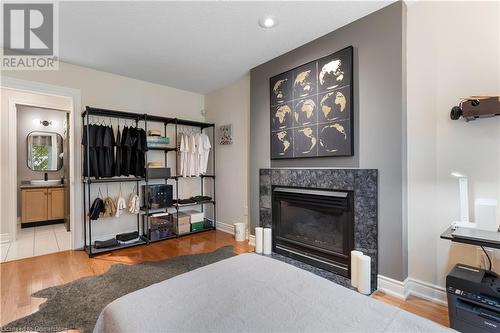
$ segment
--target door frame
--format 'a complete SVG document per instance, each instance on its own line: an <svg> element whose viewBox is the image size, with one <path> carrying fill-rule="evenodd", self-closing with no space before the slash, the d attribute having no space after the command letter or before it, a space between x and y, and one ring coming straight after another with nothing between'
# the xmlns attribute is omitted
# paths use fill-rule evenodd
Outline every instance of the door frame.
<svg viewBox="0 0 500 333"><path fill-rule="evenodd" d="M83 248L83 227L82 223L76 223L78 214L82 211L81 194L81 183L76 181L81 174L80 163L80 142L75 139L80 137L81 119L79 111L81 108L81 95L80 90L37 82L30 81L12 78L4 76L1 82L2 88L40 95L70 98L71 104L70 109L62 110L60 106L55 107L49 103L39 103L33 104L32 101L16 98L9 98L8 122L9 126L8 132L9 144L9 178L8 183L10 188L7 208L9 211L10 222L9 239L13 241L17 238L17 134L17 105L24 105L55 109L63 111L69 114L69 141L70 159L69 163L70 173L69 185L70 205L70 217L71 249L76 249Z"/></svg>

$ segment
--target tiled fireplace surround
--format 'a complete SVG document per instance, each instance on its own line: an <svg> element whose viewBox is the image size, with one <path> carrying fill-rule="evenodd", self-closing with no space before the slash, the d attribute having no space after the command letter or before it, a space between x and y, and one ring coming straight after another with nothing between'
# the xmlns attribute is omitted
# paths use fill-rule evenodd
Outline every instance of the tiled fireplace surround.
<svg viewBox="0 0 500 333"><path fill-rule="evenodd" d="M371 257L371 288L373 292L377 289L378 247L378 216L377 212L378 194L378 171L373 169L260 169L260 198L259 202L260 212L260 226L267 227L272 227L272 186L281 186L342 190L353 191L354 195L354 249L358 250ZM273 253L273 257L284 261L312 272L323 277L350 288L350 280L334 273L317 268L296 260Z"/></svg>

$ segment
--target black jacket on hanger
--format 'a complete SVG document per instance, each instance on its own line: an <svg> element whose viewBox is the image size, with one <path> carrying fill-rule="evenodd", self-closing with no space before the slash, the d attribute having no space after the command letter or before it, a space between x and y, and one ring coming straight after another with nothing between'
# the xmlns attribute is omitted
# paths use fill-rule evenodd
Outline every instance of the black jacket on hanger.
<svg viewBox="0 0 500 333"><path fill-rule="evenodd" d="M115 144L116 146L115 160L114 169L114 176L121 176L122 155L121 144L121 135L119 127L118 126Z"/></svg>
<svg viewBox="0 0 500 333"><path fill-rule="evenodd" d="M95 148L97 152L98 172L99 177L105 177L106 173L105 156L105 148L103 143L104 139L105 130L105 126L99 125L94 125L97 127L95 137Z"/></svg>
<svg viewBox="0 0 500 333"><path fill-rule="evenodd" d="M102 146L104 161L103 160L104 169L104 173L103 173L105 177L112 177L114 174L114 135L111 127L105 125L103 132L103 141Z"/></svg>
<svg viewBox="0 0 500 333"><path fill-rule="evenodd" d="M99 218L100 214L105 212L105 207L104 202L101 198L97 197L92 204L90 209L89 212L89 216L91 220L96 220Z"/></svg>
<svg viewBox="0 0 500 333"><path fill-rule="evenodd" d="M91 125L85 125L82 137L82 144L86 149L88 145L90 161L90 174L87 168L87 154L84 150L84 166L83 168L85 177L94 177L99 178L98 156L96 148L96 139L97 125L89 124ZM88 126L89 135L87 138L87 127Z"/></svg>
<svg viewBox="0 0 500 333"><path fill-rule="evenodd" d="M122 158L121 167L121 174L125 176L129 176L131 172L130 171L131 154L132 146L132 139L130 133L130 129L132 129L128 127L124 127L121 139Z"/></svg>

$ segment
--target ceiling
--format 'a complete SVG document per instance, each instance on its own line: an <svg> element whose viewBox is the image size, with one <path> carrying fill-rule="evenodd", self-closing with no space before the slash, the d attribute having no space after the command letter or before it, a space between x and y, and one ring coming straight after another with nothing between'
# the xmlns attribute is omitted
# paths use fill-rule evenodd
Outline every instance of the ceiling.
<svg viewBox="0 0 500 333"><path fill-rule="evenodd" d="M62 61L199 93L207 93L235 81L252 68L381 8L393 1L276 2L138 2L59 2L59 39L60 57ZM258 19L265 15L273 15L280 22L274 29L263 29L258 26Z"/></svg>

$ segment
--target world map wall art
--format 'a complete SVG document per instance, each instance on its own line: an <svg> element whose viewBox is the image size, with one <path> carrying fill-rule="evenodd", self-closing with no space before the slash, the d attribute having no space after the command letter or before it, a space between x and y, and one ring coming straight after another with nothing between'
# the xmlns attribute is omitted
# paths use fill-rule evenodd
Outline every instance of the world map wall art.
<svg viewBox="0 0 500 333"><path fill-rule="evenodd" d="M282 159L333 156L350 156L354 155L353 142L353 107L352 103L353 95L353 47L349 46L333 54L308 63L270 78L271 148L271 159Z"/></svg>

